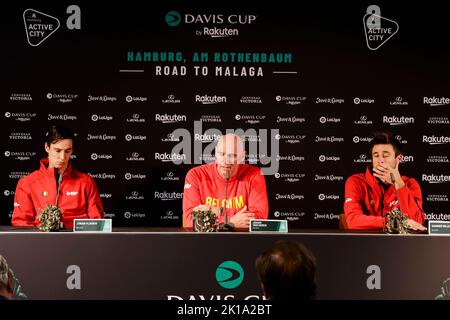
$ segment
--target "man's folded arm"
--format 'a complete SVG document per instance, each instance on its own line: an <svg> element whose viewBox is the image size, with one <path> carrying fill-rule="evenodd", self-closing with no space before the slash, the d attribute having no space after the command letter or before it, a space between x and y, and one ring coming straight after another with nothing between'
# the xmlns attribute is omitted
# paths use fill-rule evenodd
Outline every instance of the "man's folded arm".
<svg viewBox="0 0 450 320"><path fill-rule="evenodd" d="M35 209L32 201L31 196L24 188L22 180L19 180L16 188L14 200L14 209L12 217L12 226L35 226Z"/></svg>
<svg viewBox="0 0 450 320"><path fill-rule="evenodd" d="M347 179L345 186L344 209L344 213L349 230L350 229L376 229L383 228L385 223L385 219L381 216L369 216L364 214L362 208L362 201L360 193L360 188L357 183L352 177Z"/></svg>

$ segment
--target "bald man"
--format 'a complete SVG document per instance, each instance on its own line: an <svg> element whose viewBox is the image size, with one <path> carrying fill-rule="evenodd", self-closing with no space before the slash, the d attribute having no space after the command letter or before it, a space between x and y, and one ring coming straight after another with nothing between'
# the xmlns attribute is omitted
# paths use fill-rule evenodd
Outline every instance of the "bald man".
<svg viewBox="0 0 450 320"><path fill-rule="evenodd" d="M185 180L183 200L183 227L193 227L192 211L213 209L219 219L219 223L224 222L224 215L220 213L226 210L230 223L237 228L248 228L250 219L268 219L268 201L265 180L264 176L259 168L244 163L245 159L245 152L244 143L238 135L228 134L219 138L215 151L216 162L201 165L190 170L187 174Z"/></svg>

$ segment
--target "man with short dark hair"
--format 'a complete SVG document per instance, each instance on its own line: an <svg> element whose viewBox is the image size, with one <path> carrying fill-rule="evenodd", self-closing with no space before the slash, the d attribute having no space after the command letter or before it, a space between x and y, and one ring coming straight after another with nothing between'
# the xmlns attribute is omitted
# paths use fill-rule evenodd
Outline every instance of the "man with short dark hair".
<svg viewBox="0 0 450 320"><path fill-rule="evenodd" d="M70 160L73 150L74 133L71 129L58 125L50 127L44 146L48 156L40 161L40 169L35 171L19 180L15 194L12 226L40 226L39 216L48 205L57 205L61 210L64 227L72 228L74 218L102 218L104 214L103 206L97 187L93 178L73 168Z"/></svg>
<svg viewBox="0 0 450 320"><path fill-rule="evenodd" d="M255 264L256 270L261 283L262 290L266 298L270 300L315 300L317 288L315 275L317 266L316 258L310 250L300 243L287 240L278 240L273 247L259 255L256 259Z"/></svg>
<svg viewBox="0 0 450 320"><path fill-rule="evenodd" d="M387 132L375 133L371 144L370 151L372 159L372 165L367 167L365 173L354 174L347 179L345 186L345 192L344 213L346 223L349 229L383 229L386 223L385 216L389 211L400 206L401 211L410 217L406 222L409 229L420 231L427 230L423 225L425 217L422 207L422 198L420 186L415 179L402 176L399 171L399 165L402 159L402 145L391 133ZM398 196L398 202L396 197L395 190L397 190Z"/></svg>

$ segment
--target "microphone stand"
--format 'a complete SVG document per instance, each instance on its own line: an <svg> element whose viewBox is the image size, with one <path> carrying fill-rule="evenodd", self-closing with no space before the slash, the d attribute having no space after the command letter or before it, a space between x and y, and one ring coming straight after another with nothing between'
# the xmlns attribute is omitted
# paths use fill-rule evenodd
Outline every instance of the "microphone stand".
<svg viewBox="0 0 450 320"><path fill-rule="evenodd" d="M59 199L60 191L63 175L63 173L59 173L58 180L57 196L56 197L55 206L58 207L58 203ZM64 229L64 225L62 219L62 215L61 217L61 221L59 223L59 229Z"/></svg>
<svg viewBox="0 0 450 320"><path fill-rule="evenodd" d="M233 224L228 222L228 217L226 208L227 200L227 194L228 184L230 177L230 170L226 170L226 181L225 198L225 202L224 206L220 208L220 214L221 216L223 211L224 213L224 218L223 223L219 224L218 228L217 229L218 232L227 232L232 231L234 230L234 226Z"/></svg>
<svg viewBox="0 0 450 320"><path fill-rule="evenodd" d="M398 204L399 211L402 212L400 205L400 201L399 199L397 190L395 186L395 179L393 173L390 173L390 176L393 184L394 190Z"/></svg>

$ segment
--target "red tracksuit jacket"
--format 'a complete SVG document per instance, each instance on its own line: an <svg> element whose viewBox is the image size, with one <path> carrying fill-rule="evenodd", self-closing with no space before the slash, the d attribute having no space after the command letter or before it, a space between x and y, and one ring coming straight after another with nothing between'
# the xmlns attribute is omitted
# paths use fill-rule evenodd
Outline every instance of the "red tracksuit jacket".
<svg viewBox="0 0 450 320"><path fill-rule="evenodd" d="M398 207L394 190L394 186L390 185L386 190L382 187L381 182L372 175L370 166L368 166L365 173L354 174L347 179L345 186L345 195L344 212L347 224L350 229L376 229L383 228L385 224L385 216L388 211ZM423 224L425 217L422 207L422 198L420 186L415 179L402 176L405 186L397 190L401 211L417 222Z"/></svg>
<svg viewBox="0 0 450 320"><path fill-rule="evenodd" d="M268 215L268 201L264 176L259 168L246 164L240 164L236 173L230 179L228 183L227 201L225 201L226 181L217 171L215 163L198 166L192 169L187 174L185 180L183 199L183 227L192 227L193 223L192 213L192 209L201 204L222 207L226 202L227 214L229 218L233 216L247 204L247 212L255 213L255 219L267 219ZM224 221L221 215L219 222Z"/></svg>
<svg viewBox="0 0 450 320"><path fill-rule="evenodd" d="M48 169L48 158L40 160L40 169L35 171L19 180L16 189L14 203L14 211L12 217L12 226L40 226L39 217L41 210L45 208L48 204L54 205L57 193L57 185L54 173L54 169ZM73 219L78 218L101 218L105 215L97 187L92 177L73 169L70 163L63 175L63 179L61 183L58 205L62 213L64 226L67 228L73 228Z"/></svg>

